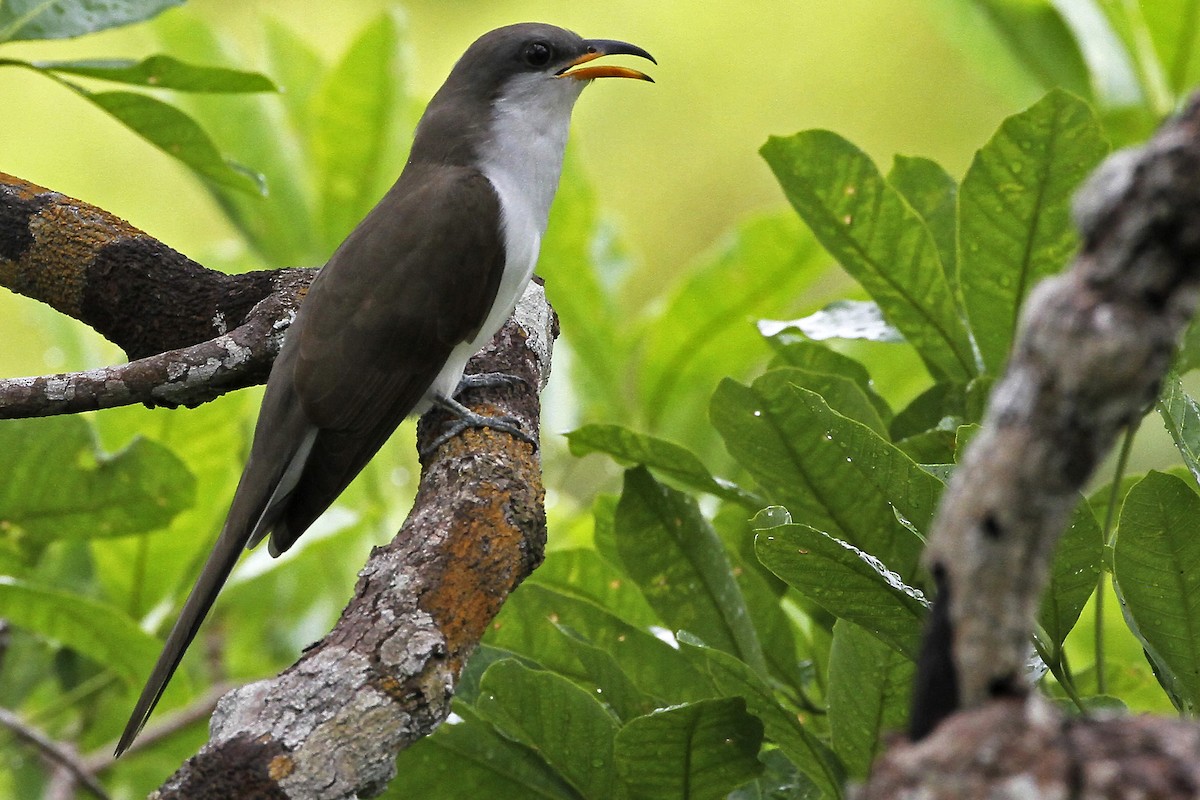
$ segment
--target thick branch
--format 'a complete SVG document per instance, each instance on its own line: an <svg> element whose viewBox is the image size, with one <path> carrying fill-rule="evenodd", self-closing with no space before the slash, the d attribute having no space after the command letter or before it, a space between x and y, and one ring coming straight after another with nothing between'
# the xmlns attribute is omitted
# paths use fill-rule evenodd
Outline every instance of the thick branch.
<svg viewBox="0 0 1200 800"><path fill-rule="evenodd" d="M507 596L543 560L545 525L539 460L532 446L486 428L451 440L425 463L414 507L394 541L375 550L361 574L355 594L334 629L281 675L246 686L223 697L213 718L210 742L160 789L157 798L223 798L261 791L264 797L346 798L378 794L394 774L394 758L401 749L431 732L446 717L460 670ZM468 366L469 372L503 372L524 378L524 386L482 390L468 402L477 410L516 417L524 430L537 432L538 392L548 376L554 317L536 283L527 292L516 315ZM418 442L428 445L446 419L432 412L420 421Z"/></svg>
<svg viewBox="0 0 1200 800"><path fill-rule="evenodd" d="M926 562L943 592L924 647L914 715L914 733L921 736L954 707L975 707L990 697L1025 692L1023 670L1038 604L1055 546L1085 482L1123 428L1140 419L1157 394L1179 338L1195 308L1200 274L1200 95L1178 117L1166 123L1145 147L1111 156L1077 196L1076 216L1084 241L1071 270L1041 284L1031 294L1007 373L995 389L982 429L954 474L933 527Z"/></svg>
<svg viewBox="0 0 1200 800"><path fill-rule="evenodd" d="M213 717L211 741L161 788L159 797L358 797L380 792L392 775L397 751L430 732L445 718L460 670L509 593L542 560L546 537L538 449L505 433L471 430L444 443L426 460L413 510L393 543L374 552L337 627L282 675L230 692ZM311 277L311 270L284 270L230 277L202 268L100 209L0 174L0 284L44 302L93 327L138 360L128 365L76 375L0 382L0 409L11 402L20 412L0 410L0 416L63 413L130 402L195 403L262 380ZM468 372L504 372L524 378L524 384L471 390L463 400L478 411L512 417L537 438L540 392L548 377L556 320L539 284L528 288L515 316L468 366ZM418 442L432 443L445 419L431 411L418 425Z"/></svg>

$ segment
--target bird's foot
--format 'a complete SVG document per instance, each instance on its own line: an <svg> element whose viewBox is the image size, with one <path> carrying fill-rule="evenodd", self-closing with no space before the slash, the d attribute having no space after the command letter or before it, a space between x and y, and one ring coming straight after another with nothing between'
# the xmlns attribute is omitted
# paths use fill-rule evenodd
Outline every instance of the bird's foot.
<svg viewBox="0 0 1200 800"><path fill-rule="evenodd" d="M510 416L492 416L476 413L452 398L438 398L434 403L458 417L435 439L428 446L421 449L420 454L423 459L431 455L446 442L470 428L489 428L507 433L518 439L527 443L536 448L537 444L535 440L521 429L517 419ZM500 373L487 373L483 375L498 376L515 381L523 382L522 379ZM475 384L479 386L499 384ZM459 391L464 387L460 382Z"/></svg>
<svg viewBox="0 0 1200 800"><path fill-rule="evenodd" d="M464 374L454 392L455 398L467 390L477 388L494 388L506 386L528 385L528 381L519 376L501 372L482 372L484 373Z"/></svg>

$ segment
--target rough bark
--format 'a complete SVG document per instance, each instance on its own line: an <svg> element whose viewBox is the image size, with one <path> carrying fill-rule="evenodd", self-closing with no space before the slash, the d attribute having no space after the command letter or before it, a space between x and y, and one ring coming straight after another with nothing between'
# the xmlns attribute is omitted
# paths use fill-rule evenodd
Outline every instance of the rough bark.
<svg viewBox="0 0 1200 800"><path fill-rule="evenodd" d="M1006 702L980 709L990 698L1027 694L1024 670L1035 618L1055 547L1085 483L1123 429L1141 418L1156 396L1180 337L1193 314L1200 289L1200 98L1198 94L1181 114L1166 123L1146 146L1110 156L1076 198L1076 219L1083 246L1069 271L1040 285L1030 294L1006 375L994 390L982 427L952 478L933 526L925 561L941 591L923 644L911 730L921 743L896 747L878 765L864 797L1007 797L1168 798L1197 796L1200 738L1192 726L1163 720L1064 721L1039 703ZM942 719L958 708L975 709L962 718Z"/></svg>
<svg viewBox="0 0 1200 800"><path fill-rule="evenodd" d="M432 731L445 717L461 668L508 595L543 559L546 532L538 448L499 431L467 430L426 455L413 511L391 544L376 549L361 572L354 596L334 629L281 675L234 690L221 700L213 716L210 742L160 788L158 798L294 797L343 798L371 796L387 786L397 751ZM66 413L133 402L196 404L238 387L262 382L315 270L283 270L228 276L201 267L106 212L10 176L0 175L0 284L93 326L137 361L80 374L0 381L0 417ZM539 284L529 287L512 319L468 365L468 372L504 372L524 379L513 385L472 389L460 400L477 411L513 417L537 439L540 394L548 377L557 321ZM447 419L433 410L418 425L418 445L428 446Z"/></svg>

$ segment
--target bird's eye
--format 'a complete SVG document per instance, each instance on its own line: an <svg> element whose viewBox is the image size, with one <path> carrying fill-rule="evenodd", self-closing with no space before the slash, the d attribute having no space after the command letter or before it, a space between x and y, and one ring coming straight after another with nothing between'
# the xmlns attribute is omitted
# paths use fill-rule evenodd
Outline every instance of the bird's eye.
<svg viewBox="0 0 1200 800"><path fill-rule="evenodd" d="M538 67L544 67L550 62L552 55L552 48L547 44L539 40L528 45L524 51L524 59L529 66Z"/></svg>

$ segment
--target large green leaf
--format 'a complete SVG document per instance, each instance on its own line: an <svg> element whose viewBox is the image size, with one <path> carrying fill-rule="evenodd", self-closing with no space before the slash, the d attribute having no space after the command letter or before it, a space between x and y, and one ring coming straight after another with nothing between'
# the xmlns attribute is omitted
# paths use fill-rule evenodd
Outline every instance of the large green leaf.
<svg viewBox="0 0 1200 800"><path fill-rule="evenodd" d="M313 96L309 144L317 178L319 231L322 249L330 253L378 201L382 194L378 182L381 172L386 178L385 186L393 182L398 173L391 165L397 144L388 140L393 116L408 113L403 93L404 78L402 63L404 29L400 14L382 13L361 30Z"/></svg>
<svg viewBox="0 0 1200 800"><path fill-rule="evenodd" d="M137 685L146 677L158 654L161 645L157 639L145 633L125 615L109 605L74 594L45 587L0 575L0 618L41 638L69 648L87 657L103 668L112 669L126 684Z"/></svg>
<svg viewBox="0 0 1200 800"><path fill-rule="evenodd" d="M154 55L141 60L123 59L56 61L43 60L28 62L28 66L37 70L81 76L114 82L189 92L218 93L252 93L277 91L275 84L263 74L226 68L195 65L164 55Z"/></svg>
<svg viewBox="0 0 1200 800"><path fill-rule="evenodd" d="M0 4L0 41L67 38L115 27L124 26L152 18L168 8L182 4L185 0L7 0Z"/></svg>
<svg viewBox="0 0 1200 800"><path fill-rule="evenodd" d="M100 453L88 423L79 416L62 416L31 420L5 421L0 428L0 472L0 536L15 536L45 542L54 539L122 536L159 529L194 501L195 480L174 453L153 442L138 438L113 456Z"/></svg>
<svg viewBox="0 0 1200 800"><path fill-rule="evenodd" d="M998 373L1007 357L1022 302L1034 283L1063 269L1075 247L1076 237L1070 218L1070 199L1076 188L1108 151L1097 121L1084 101L1057 89L1025 111L1007 119L990 141L977 153L963 181L959 195L959 279L975 340L989 372Z"/></svg>
<svg viewBox="0 0 1200 800"><path fill-rule="evenodd" d="M690 631L712 646L736 654L762 674L767 672L761 647L720 538L701 514L694 498L659 484L644 467L625 472L624 486L615 517L617 546L625 571L636 581L645 597L671 629Z"/></svg>
<svg viewBox="0 0 1200 800"><path fill-rule="evenodd" d="M976 367L970 341L939 257L935 240L925 222L897 190L888 184L867 155L837 134L816 129L785 138L771 137L761 151L791 202L824 246L871 295L889 320L917 350L935 374L964 380L976 373Z"/></svg>
<svg viewBox="0 0 1200 800"><path fill-rule="evenodd" d="M581 796L532 750L502 734L478 716L470 706L456 702L453 709L459 720L443 724L431 735L420 740L400 754L397 760L397 772L402 777L394 781L381 798L438 797L452 787L456 796L494 798L498 800L577 800Z"/></svg>
<svg viewBox="0 0 1200 800"><path fill-rule="evenodd" d="M565 550L555 550L549 553L546 560L528 580L561 594L588 601L631 624L645 627L660 624L660 620L640 592L635 582L591 548L574 548Z"/></svg>
<svg viewBox="0 0 1200 800"><path fill-rule="evenodd" d="M887 178L888 183L898 190L924 220L934 239L945 275L957 299L958 289L957 246L957 197L959 188L955 180L938 164L931 159L896 155Z"/></svg>
<svg viewBox="0 0 1200 800"><path fill-rule="evenodd" d="M581 456L595 452L606 453L625 463L644 465L682 484L740 504L754 510L766 504L760 498L730 481L713 476L706 466L690 451L681 445L651 436L638 433L619 425L591 424L566 434L572 455Z"/></svg>
<svg viewBox="0 0 1200 800"><path fill-rule="evenodd" d="M921 540L896 519L896 508L919 529L924 529L939 487L911 461L866 426L831 411L817 395L794 386L789 370L768 372L749 387L728 380L722 383L712 400L711 417L732 456L751 473L771 502L786 506L794 520L831 533L851 542L906 573L912 572L921 551Z"/></svg>
<svg viewBox="0 0 1200 800"><path fill-rule="evenodd" d="M267 189L262 175L223 156L209 136L192 117L175 107L148 95L122 91L93 92L71 82L59 79L61 83L109 114L160 150L183 163L201 177L218 185L251 194L261 194Z"/></svg>
<svg viewBox="0 0 1200 800"><path fill-rule="evenodd" d="M930 17L959 47L964 54L978 65L980 71L1013 97L1025 97L1032 91L1062 87L1082 95L1088 92L1090 84L1087 66L1071 31L1049 0L925 0L933 8Z"/></svg>
<svg viewBox="0 0 1200 800"><path fill-rule="evenodd" d="M566 626L593 644L611 653L623 671L643 693L664 703L680 703L712 696L710 684L677 650L645 629L627 623L595 604L533 583L526 583L510 596L486 639L488 643L530 658L560 674L587 681L590 675L556 625Z"/></svg>
<svg viewBox="0 0 1200 800"><path fill-rule="evenodd" d="M907 721L915 664L860 627L845 620L839 620L834 627L833 646L830 654L828 700L832 745L844 762L851 778L861 779L865 777L874 758L882 748L884 735L903 730Z"/></svg>
<svg viewBox="0 0 1200 800"><path fill-rule="evenodd" d="M800 368L809 371L839 376L853 381L872 405L881 420L890 424L893 414L886 401L875 391L870 374L861 363L823 344L811 340L796 329L786 328L765 334L776 354L771 363L772 368L787 366Z"/></svg>
<svg viewBox="0 0 1200 800"><path fill-rule="evenodd" d="M721 695L741 697L745 700L748 711L762 721L767 736L819 789L823 798L834 800L843 796L844 769L837 755L809 730L805 726L795 713L783 707L767 684L747 665L730 654L691 642L684 638L680 643L682 653L698 666L706 670Z"/></svg>
<svg viewBox="0 0 1200 800"><path fill-rule="evenodd" d="M1175 477L1152 471L1128 493L1122 511L1113 557L1114 579L1126 617L1156 668L1156 675L1178 708L1193 714L1200 708L1200 498L1187 484Z"/></svg>
<svg viewBox="0 0 1200 800"><path fill-rule="evenodd" d="M600 800L617 800L627 795L618 779L614 761L614 740L619 727L617 719L599 702L588 693L563 677L550 672L533 670L514 660L504 660L490 666L481 681L481 694L476 706L479 715L490 722L506 736L533 750L585 798Z"/></svg>
<svg viewBox="0 0 1200 800"><path fill-rule="evenodd" d="M1082 500L1076 507L1070 525L1058 543L1051 569L1049 584L1043 593L1038 621L1057 646L1061 646L1077 621L1081 612L1097 586L1103 558L1103 535L1090 506Z"/></svg>
<svg viewBox="0 0 1200 800"><path fill-rule="evenodd" d="M731 790L762 773L762 766L757 757L763 734L763 723L747 713L744 699L736 697L709 700L661 709L628 722L617 734L615 750L617 771L635 798L685 798L689 800L716 800L726 797Z"/></svg>
<svg viewBox="0 0 1200 800"><path fill-rule="evenodd" d="M612 654L603 648L597 646L566 626L558 625L558 629L582 665L588 681L595 686L597 699L606 705L624 722L653 711L657 705L652 697L639 689L628 676Z"/></svg>
<svg viewBox="0 0 1200 800"><path fill-rule="evenodd" d="M308 133L310 122L290 125L283 108L291 108L297 94L303 97L308 86L317 82L317 75L302 70L317 58L299 42L291 41L287 60L296 71L275 76L276 64L271 64L272 74L280 80L281 94L210 97L192 94L178 99L239 162L252 165L266 177L267 196L252 195L210 183L206 185L250 249L268 266L317 266L330 255L318 246L309 178L312 168L306 161L301 131ZM198 63L232 65L247 63L248 58L196 17L182 11L155 21L154 30L165 49L179 57ZM304 87L294 85L295 72L303 74Z"/></svg>
<svg viewBox="0 0 1200 800"><path fill-rule="evenodd" d="M820 605L836 617L856 623L911 660L916 661L927 602L923 595L877 558L845 542L803 525L789 524L771 528L760 533L755 542L760 560L798 591Z"/></svg>

